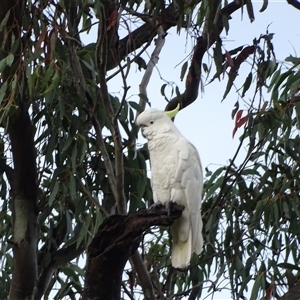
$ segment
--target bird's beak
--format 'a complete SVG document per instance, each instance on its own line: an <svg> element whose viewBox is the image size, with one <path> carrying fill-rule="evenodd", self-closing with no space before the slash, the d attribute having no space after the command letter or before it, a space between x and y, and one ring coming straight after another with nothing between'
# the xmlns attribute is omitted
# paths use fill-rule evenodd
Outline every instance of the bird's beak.
<svg viewBox="0 0 300 300"><path fill-rule="evenodd" d="M143 137L145 138L144 131L144 127L146 126L142 125L140 126L141 132Z"/></svg>
<svg viewBox="0 0 300 300"><path fill-rule="evenodd" d="M175 117L178 112L180 108L180 104L179 102L177 106L174 110L168 111L166 111L164 112L166 116L167 116L172 119L173 118Z"/></svg>

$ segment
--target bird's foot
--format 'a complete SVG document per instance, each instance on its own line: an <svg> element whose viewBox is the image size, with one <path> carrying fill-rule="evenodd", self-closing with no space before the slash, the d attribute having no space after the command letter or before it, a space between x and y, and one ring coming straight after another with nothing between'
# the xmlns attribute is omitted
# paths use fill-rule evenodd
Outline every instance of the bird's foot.
<svg viewBox="0 0 300 300"><path fill-rule="evenodd" d="M168 203L167 201L166 208L168 217L171 217L172 206L174 202L170 201Z"/></svg>
<svg viewBox="0 0 300 300"><path fill-rule="evenodd" d="M162 203L158 201L158 202L153 203L149 208L149 210L154 210L158 208L160 208L164 205Z"/></svg>

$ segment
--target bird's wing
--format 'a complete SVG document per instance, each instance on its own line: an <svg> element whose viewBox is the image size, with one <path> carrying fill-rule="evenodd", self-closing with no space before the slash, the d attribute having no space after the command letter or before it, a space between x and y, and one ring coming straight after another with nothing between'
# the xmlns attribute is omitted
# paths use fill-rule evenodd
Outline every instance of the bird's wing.
<svg viewBox="0 0 300 300"><path fill-rule="evenodd" d="M202 221L200 212L203 188L203 175L201 163L200 158L198 152L194 146L185 139L182 139L178 148L179 149L178 156L178 163L175 178L175 185L180 186L182 191L177 193L176 198L180 198L185 201L183 202L178 199L171 199L174 201L184 205L188 209L194 238L194 246L198 249L201 247L196 245L202 244L202 239L201 241L196 237L202 237L201 231L202 229Z"/></svg>

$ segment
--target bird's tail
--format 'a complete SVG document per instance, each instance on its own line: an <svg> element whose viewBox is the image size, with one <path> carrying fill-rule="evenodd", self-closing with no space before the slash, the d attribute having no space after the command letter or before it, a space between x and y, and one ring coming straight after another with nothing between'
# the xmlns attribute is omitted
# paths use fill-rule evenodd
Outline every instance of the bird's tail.
<svg viewBox="0 0 300 300"><path fill-rule="evenodd" d="M176 234L175 229L171 228L172 229L173 240L172 247L171 262L173 267L176 268L184 268L189 265L191 257L193 251L192 246L192 231L190 226L188 237L185 241L181 241L180 239L176 238Z"/></svg>

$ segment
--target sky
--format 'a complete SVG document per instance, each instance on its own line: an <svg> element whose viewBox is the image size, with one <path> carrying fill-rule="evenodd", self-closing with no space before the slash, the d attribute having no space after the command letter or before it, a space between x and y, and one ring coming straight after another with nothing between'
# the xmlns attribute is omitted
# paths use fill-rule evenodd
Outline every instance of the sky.
<svg viewBox="0 0 300 300"><path fill-rule="evenodd" d="M213 169L226 164L235 152L239 141L238 137L243 132L238 131L234 139L231 134L235 123L231 118L231 112L235 103L239 98L234 89L223 102L221 102L226 84L226 80L220 82L216 81L206 86L203 94L199 93L198 99L191 105L178 113L175 123L184 136L195 145L199 152L203 166ZM258 12L262 5L262 1L253 1L255 16L255 21L250 23L245 9L243 17L240 11L233 14L230 23L229 35L221 33L226 50L231 50L238 46L251 44L253 39L268 31L275 34L273 40L277 60L281 61L291 54L300 56L300 31L296 25L299 18L300 12L284 1L270 1L267 10L262 13ZM180 82L181 62L191 54L192 47L189 36L183 31L179 37L174 29L167 35L165 44L160 55L159 63L154 71L147 89L149 99L152 107L164 109L166 103L160 92L160 87L166 82L162 78L179 86L181 92L184 92L184 81ZM128 85L132 86L127 95L131 96L130 101L138 101L139 86L143 73L133 66ZM114 81L109 84L109 91L118 95L122 90L122 82ZM223 291L207 298L217 300L230 299L230 292ZM241 69L237 81L237 87L241 86L247 76L248 72ZM96 38L95 32L84 38L83 43L94 42ZM246 94L245 102L249 101L251 94ZM241 108L243 108L243 100L240 98ZM139 135L139 143L144 141ZM201 298L205 300L205 295Z"/></svg>

